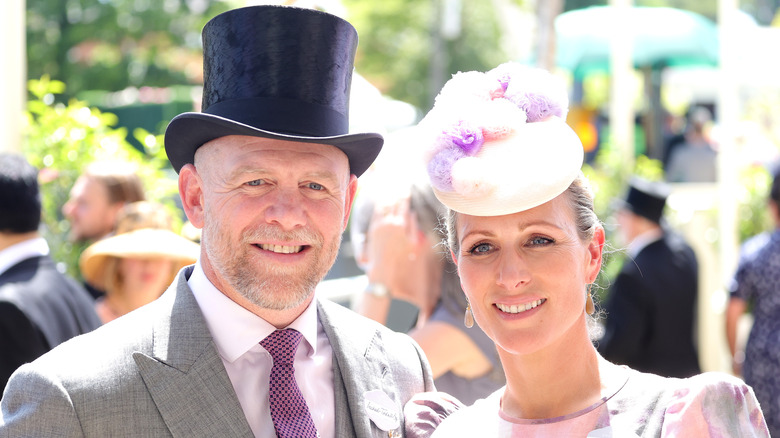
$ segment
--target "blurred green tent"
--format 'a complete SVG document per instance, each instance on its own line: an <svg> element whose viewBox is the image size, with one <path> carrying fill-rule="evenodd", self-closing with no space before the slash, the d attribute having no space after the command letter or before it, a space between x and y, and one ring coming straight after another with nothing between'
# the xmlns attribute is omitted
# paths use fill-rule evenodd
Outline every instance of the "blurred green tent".
<svg viewBox="0 0 780 438"><path fill-rule="evenodd" d="M694 12L667 7L634 7L593 6L586 8L568 11L557 16L555 21L556 39L556 66L570 71L577 84L591 72L609 72L612 40L626 38L631 38L633 67L643 72L646 92L643 119L646 154L652 158L661 159L664 147L662 129L664 110L661 103L661 72L667 67L717 66L719 62L718 26L713 21ZM626 29L628 34L619 33L616 29Z"/></svg>
<svg viewBox="0 0 780 438"><path fill-rule="evenodd" d="M661 69L668 66L717 66L719 53L717 25L710 19L690 11L666 7L631 7L594 6L562 13L555 19L556 39L556 65L571 71L578 79L593 71L608 71L610 62L610 42L616 38L631 38L633 47L632 57L635 68L649 67L653 69ZM617 22L631 31L630 35L622 35L615 32Z"/></svg>

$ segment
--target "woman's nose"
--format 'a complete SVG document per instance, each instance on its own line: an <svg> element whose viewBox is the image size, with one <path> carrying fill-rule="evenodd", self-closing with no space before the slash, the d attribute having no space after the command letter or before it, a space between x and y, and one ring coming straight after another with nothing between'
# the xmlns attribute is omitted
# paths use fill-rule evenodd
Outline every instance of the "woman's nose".
<svg viewBox="0 0 780 438"><path fill-rule="evenodd" d="M513 252L511 253L503 253L500 259L497 276L497 283L504 288L508 290L514 290L530 282L531 274L527 261L521 256Z"/></svg>

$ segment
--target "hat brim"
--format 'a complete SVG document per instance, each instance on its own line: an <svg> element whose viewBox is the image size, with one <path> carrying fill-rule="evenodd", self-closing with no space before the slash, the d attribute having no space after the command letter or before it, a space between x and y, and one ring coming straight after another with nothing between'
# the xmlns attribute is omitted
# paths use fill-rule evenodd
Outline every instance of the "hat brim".
<svg viewBox="0 0 780 438"><path fill-rule="evenodd" d="M79 264L82 275L86 282L100 289L105 289L104 274L108 261L111 257L124 258L160 258L173 260L177 271L185 266L195 263L200 253L200 245L170 231L162 229L139 229L106 238L96 242L83 251L80 257Z"/></svg>
<svg viewBox="0 0 780 438"><path fill-rule="evenodd" d="M543 121L521 125L514 134L485 144L478 154L468 162L468 166L457 162L452 173L459 172L464 178L457 177L463 186L469 188L481 185L483 189L445 192L434 188L434 194L446 206L455 211L472 216L500 216L528 210L552 200L565 191L580 174L584 156L582 144L577 135L563 120L556 116Z"/></svg>
<svg viewBox="0 0 780 438"><path fill-rule="evenodd" d="M384 141L382 136L377 133L359 133L325 137L299 136L263 130L219 116L205 113L190 112L178 115L168 125L165 135L165 149L170 162L177 173L185 164L193 162L195 151L204 144L220 137L232 135L241 135L288 141L327 145L333 146L344 152L348 159L351 173L360 176L369 168L380 152Z"/></svg>

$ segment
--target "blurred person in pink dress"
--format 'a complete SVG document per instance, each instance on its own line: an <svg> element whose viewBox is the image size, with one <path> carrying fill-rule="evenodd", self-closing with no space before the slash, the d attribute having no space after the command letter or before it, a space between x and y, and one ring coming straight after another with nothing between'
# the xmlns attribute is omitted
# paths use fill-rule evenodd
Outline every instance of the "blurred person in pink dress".
<svg viewBox="0 0 780 438"><path fill-rule="evenodd" d="M463 323L478 324L495 343L507 378L507 385L469 407L461 408L453 397L443 393L421 393L405 407L407 436L459 437L464 436L503 437L678 437L769 436L763 415L751 388L739 379L724 373L705 373L687 379L667 378L611 363L599 355L591 341L590 328L595 307L590 289L600 272L605 238L604 230L593 209L593 193L580 169L583 159L582 143L564 121L568 107L567 89L554 75L540 69L509 63L485 73L476 72L458 73L444 86L433 109L420 124L419 139L426 145L429 176L436 196L451 210L447 216L448 244L469 303Z"/></svg>

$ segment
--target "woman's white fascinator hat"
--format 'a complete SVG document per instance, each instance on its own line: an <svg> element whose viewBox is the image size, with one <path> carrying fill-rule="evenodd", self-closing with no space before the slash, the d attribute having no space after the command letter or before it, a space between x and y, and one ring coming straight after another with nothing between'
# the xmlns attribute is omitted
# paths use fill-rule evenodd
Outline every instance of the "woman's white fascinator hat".
<svg viewBox="0 0 780 438"><path fill-rule="evenodd" d="M437 198L450 209L466 214L478 216L495 216L514 213L532 208L551 200L566 190L580 172L584 155L582 142L565 121L568 110L567 88L562 80L545 70L516 63L505 63L485 73L475 71L457 73L445 85L436 99L434 107L418 125L428 150L424 155L431 184Z"/></svg>

